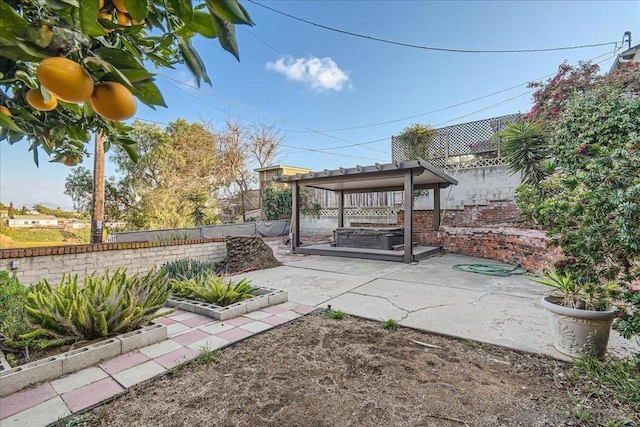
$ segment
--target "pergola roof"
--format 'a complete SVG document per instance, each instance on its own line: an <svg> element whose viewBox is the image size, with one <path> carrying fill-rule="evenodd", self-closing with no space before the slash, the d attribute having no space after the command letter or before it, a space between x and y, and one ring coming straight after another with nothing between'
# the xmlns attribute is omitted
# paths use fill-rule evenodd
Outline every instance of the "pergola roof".
<svg viewBox="0 0 640 427"><path fill-rule="evenodd" d="M341 190L345 193L397 191L404 190L404 175L407 170L411 170L413 177L413 189L445 188L458 183L455 179L446 174L443 170L421 159L383 164L378 163L368 166L359 166L352 168L342 168L311 173L276 177L274 181L286 183L296 182L301 186L337 191Z"/></svg>

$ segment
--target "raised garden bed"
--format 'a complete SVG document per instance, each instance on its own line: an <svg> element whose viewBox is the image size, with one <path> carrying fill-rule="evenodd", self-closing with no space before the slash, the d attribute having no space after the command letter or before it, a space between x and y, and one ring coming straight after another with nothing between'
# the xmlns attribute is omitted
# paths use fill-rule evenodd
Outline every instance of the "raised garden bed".
<svg viewBox="0 0 640 427"><path fill-rule="evenodd" d="M262 287L255 292L255 297L238 302L224 307L204 302L188 299L176 297L170 297L165 305L171 307L186 311L195 313L221 321L227 320L266 307L283 303L288 301L288 291Z"/></svg>
<svg viewBox="0 0 640 427"><path fill-rule="evenodd" d="M30 385L54 379L73 372L95 365L103 360L112 358L139 348L154 344L167 339L167 326L154 324L142 328L63 353L11 368L5 363L0 364L0 397L4 397Z"/></svg>

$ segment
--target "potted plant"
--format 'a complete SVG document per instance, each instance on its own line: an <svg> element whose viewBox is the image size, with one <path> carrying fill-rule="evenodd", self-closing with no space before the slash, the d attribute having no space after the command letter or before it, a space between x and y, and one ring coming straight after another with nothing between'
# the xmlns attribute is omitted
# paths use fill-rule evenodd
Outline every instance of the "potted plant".
<svg viewBox="0 0 640 427"><path fill-rule="evenodd" d="M613 281L603 285L586 282L581 282L573 277L570 273L560 273L550 270L545 270L543 278L531 279L535 282L553 288L552 292L541 300L543 306L549 313L550 324L555 348L562 353L575 358L586 357L592 357L603 358L605 354L612 322L618 310L609 303L615 294L617 286Z"/></svg>

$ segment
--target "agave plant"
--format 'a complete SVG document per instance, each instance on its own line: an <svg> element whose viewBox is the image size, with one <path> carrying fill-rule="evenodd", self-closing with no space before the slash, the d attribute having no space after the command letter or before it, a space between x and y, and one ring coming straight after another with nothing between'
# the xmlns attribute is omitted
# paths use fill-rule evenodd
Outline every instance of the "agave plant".
<svg viewBox="0 0 640 427"><path fill-rule="evenodd" d="M118 269L112 275L108 271L101 275L93 274L85 278L83 288L79 287L77 275L65 275L58 286L54 287L46 280L39 282L29 294L25 308L28 318L34 329L20 338L26 339L37 337L46 338L39 345L43 347L71 342L111 336L133 330L147 323L156 316L156 312L164 305L171 293L165 269L151 271L145 275L127 276L126 270Z"/></svg>
<svg viewBox="0 0 640 427"><path fill-rule="evenodd" d="M616 295L616 286L615 282L611 282L604 285L596 285L592 283L582 283L577 280L569 273L559 273L553 270L545 269L543 278L531 278L530 280L553 289L551 295L561 299L559 304L569 308L589 310L604 310L608 309L610 299Z"/></svg>
<svg viewBox="0 0 640 427"><path fill-rule="evenodd" d="M169 262L164 265L170 279L191 279L201 274L208 272L215 272L215 264L207 261L201 261L188 258L180 259Z"/></svg>
<svg viewBox="0 0 640 427"><path fill-rule="evenodd" d="M251 287L249 279L244 279L235 284L229 279L228 281L222 276L209 272L187 280L171 279L170 283L173 289L174 295L190 299L194 299L221 306L226 306L253 297L259 288Z"/></svg>

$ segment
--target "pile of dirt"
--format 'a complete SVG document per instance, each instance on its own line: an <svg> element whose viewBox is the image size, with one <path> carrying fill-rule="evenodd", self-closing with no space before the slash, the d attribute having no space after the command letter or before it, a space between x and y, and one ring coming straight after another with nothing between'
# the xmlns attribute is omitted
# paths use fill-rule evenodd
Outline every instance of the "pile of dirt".
<svg viewBox="0 0 640 427"><path fill-rule="evenodd" d="M404 329L387 333L379 323L349 317L336 321L316 313L253 337L220 352L214 363L196 362L176 370L171 374L133 388L128 393L84 416L92 425L107 426L348 426L521 426L604 425L608 419L616 420L618 425L637 425L640 420L631 406L619 406L610 398L587 389L585 384L567 379L572 365L547 358L515 352L497 347Z"/></svg>
<svg viewBox="0 0 640 427"><path fill-rule="evenodd" d="M216 271L221 274L232 274L238 272L252 270L272 268L281 265L274 256L273 251L259 236L230 236L225 238L226 243L227 255L224 261L216 265Z"/></svg>

